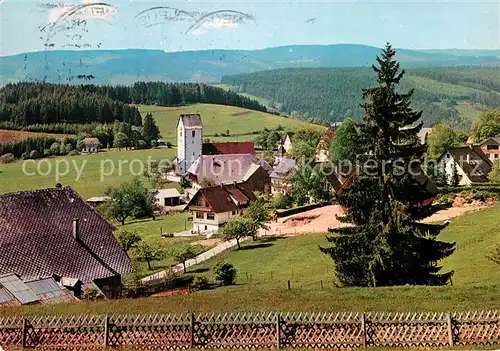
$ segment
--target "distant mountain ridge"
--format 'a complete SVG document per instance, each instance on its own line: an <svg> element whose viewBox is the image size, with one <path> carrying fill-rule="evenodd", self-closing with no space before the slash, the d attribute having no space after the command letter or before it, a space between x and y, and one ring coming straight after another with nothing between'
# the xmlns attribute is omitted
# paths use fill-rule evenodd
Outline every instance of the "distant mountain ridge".
<svg viewBox="0 0 500 351"><path fill-rule="evenodd" d="M373 64L376 55L380 53L380 48L356 44L337 44L333 45L293 45L254 50L212 50L169 52L158 50L143 50L139 49L117 50L47 51L0 57L1 76L0 84L21 81L43 81L53 83L129 84L139 81L167 81L204 82L211 83L220 81L222 76L249 73L265 70L285 68L348 67L364 67ZM470 56L467 50L419 50L397 49L397 58L404 68L414 68L456 66L490 66L499 64L500 50L470 50Z"/></svg>

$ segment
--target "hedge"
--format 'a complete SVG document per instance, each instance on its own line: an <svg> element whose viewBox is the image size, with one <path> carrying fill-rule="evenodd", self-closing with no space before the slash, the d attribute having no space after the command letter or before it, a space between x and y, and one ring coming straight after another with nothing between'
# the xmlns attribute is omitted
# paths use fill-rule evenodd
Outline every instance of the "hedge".
<svg viewBox="0 0 500 351"><path fill-rule="evenodd" d="M322 202L314 204L313 204L292 208L293 209L279 210L277 212L277 217L284 217L296 214L318 208L328 205L328 202Z"/></svg>

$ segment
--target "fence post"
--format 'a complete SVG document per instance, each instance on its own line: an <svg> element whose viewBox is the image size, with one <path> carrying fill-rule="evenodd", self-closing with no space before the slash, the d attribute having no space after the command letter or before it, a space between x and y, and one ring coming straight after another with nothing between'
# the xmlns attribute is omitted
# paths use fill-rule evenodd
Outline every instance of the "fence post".
<svg viewBox="0 0 500 351"><path fill-rule="evenodd" d="M192 350L195 346L195 339L194 335L195 331L195 317L194 313L191 313L190 316L190 347Z"/></svg>
<svg viewBox="0 0 500 351"><path fill-rule="evenodd" d="M361 321L360 319L361 326L362 342L363 348L366 348L367 346L367 337L366 326L365 313L362 313L361 316Z"/></svg>
<svg viewBox="0 0 500 351"><path fill-rule="evenodd" d="M448 338L448 342L450 347L452 347L454 346L453 327L452 323L451 314L448 312L446 316L447 316L447 320Z"/></svg>
<svg viewBox="0 0 500 351"><path fill-rule="evenodd" d="M109 316L107 315L105 315L104 322L104 346L106 349L109 345Z"/></svg>
<svg viewBox="0 0 500 351"><path fill-rule="evenodd" d="M277 349L280 349L281 347L281 318L280 313L277 313L276 318L276 343Z"/></svg>
<svg viewBox="0 0 500 351"><path fill-rule="evenodd" d="M27 348L27 330L28 322L26 318L23 318L22 329L22 349Z"/></svg>

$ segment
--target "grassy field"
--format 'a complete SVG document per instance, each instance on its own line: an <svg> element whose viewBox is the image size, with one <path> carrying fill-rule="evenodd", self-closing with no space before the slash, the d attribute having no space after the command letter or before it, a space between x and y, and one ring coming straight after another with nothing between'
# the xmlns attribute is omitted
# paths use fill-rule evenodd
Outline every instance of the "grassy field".
<svg viewBox="0 0 500 351"><path fill-rule="evenodd" d="M117 228L116 234L122 231L136 231L141 237L143 241L154 247L162 247L166 254L162 260L152 262L152 270L148 270L147 262L139 262L133 249L129 252L133 264L136 269L136 276L143 277L168 268L177 263L172 256L172 252L180 247L193 242L204 239L204 237L174 238L162 238L160 234L175 233L191 229L192 225L188 218L191 216L189 212L173 212L166 215L161 216L154 219L147 219L131 220L122 225L114 223ZM125 279L131 278L134 274L125 277Z"/></svg>
<svg viewBox="0 0 500 351"><path fill-rule="evenodd" d="M256 111L230 106L203 104L195 104L195 105L176 107L170 107L140 106L139 109L143 115L151 111L156 122L159 126L164 141L168 141L175 145L177 143L176 136L176 125L180 114L187 113L200 113L204 126L204 139L209 138L215 141L253 141L256 135L248 135L240 137L214 137L215 133L221 134L229 130L231 134L249 133L267 128L275 128L280 125L287 129L303 128L307 129L311 128L319 130L327 130L323 127L314 125L301 121Z"/></svg>
<svg viewBox="0 0 500 351"><path fill-rule="evenodd" d="M239 271L237 285L213 290L196 292L186 296L175 296L126 300L103 301L73 304L69 307L64 305L50 306L27 306L15 309L0 309L0 315L19 313L34 314L109 313L137 313L182 312L279 310L286 311L444 311L500 308L500 273L497 265L487 260L486 256L500 239L500 204L493 207L457 218L441 233L440 239L457 241L458 250L452 256L443 262L445 269L455 271L453 285L438 287L410 286L379 288L343 288L334 286L333 264L328 257L319 253L318 246L327 244L323 234L257 241L245 243L242 250L233 250L195 267L197 273L212 277L214 265L222 259L233 263ZM291 290L286 286L289 279L291 283Z"/></svg>
<svg viewBox="0 0 500 351"><path fill-rule="evenodd" d="M27 138L32 137L50 137L58 139L61 139L68 135L60 134L45 133L31 132L24 131L10 130L0 129L0 143L4 143L8 142L17 141Z"/></svg>
<svg viewBox="0 0 500 351"><path fill-rule="evenodd" d="M27 162L23 171L24 161L18 161L12 164L0 164L0 193L23 190L53 187L59 182L65 186L70 185L82 196L86 198L93 196L102 196L105 189L110 186L115 186L122 182L131 180L136 173L142 175L141 167L147 168L148 156L153 160L173 159L175 155L175 149L151 149L145 150L118 151L113 150L91 155L43 159ZM57 175L57 167L59 167L59 179Z"/></svg>

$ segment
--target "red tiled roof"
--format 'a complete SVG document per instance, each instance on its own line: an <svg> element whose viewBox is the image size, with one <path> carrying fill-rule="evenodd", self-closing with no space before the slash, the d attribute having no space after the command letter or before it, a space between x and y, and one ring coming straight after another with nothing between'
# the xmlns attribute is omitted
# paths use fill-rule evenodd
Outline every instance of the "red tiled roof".
<svg viewBox="0 0 500 351"><path fill-rule="evenodd" d="M232 154L248 154L255 155L254 145L253 142L226 142L222 143L203 143L202 151L202 155L209 155Z"/></svg>
<svg viewBox="0 0 500 351"><path fill-rule="evenodd" d="M9 273L17 274L24 280L56 275L64 277L75 278L85 282L132 272L133 268L128 256L113 236L114 227L86 202L70 187L11 193L0 195L0 274ZM79 241L73 235L73 219L79 219Z"/></svg>

